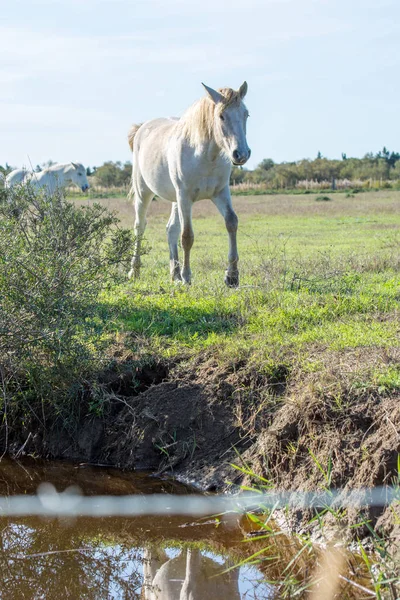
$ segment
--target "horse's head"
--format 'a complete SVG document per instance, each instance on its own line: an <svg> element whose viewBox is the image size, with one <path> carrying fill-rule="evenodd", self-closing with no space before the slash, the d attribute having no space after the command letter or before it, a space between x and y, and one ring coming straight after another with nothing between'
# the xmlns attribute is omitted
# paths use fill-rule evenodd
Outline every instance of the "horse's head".
<svg viewBox="0 0 400 600"><path fill-rule="evenodd" d="M247 92L247 84L245 81L237 91L228 88L224 88L217 91L203 84L209 97L215 105L214 110L214 136L217 143L226 153L234 165L239 166L244 165L250 157L251 151L247 144L246 135L246 124L249 114L243 100Z"/></svg>
<svg viewBox="0 0 400 600"><path fill-rule="evenodd" d="M87 178L85 169L82 164L78 163L71 162L72 167L68 171L69 176L70 174L71 181L77 185L83 192L90 188Z"/></svg>

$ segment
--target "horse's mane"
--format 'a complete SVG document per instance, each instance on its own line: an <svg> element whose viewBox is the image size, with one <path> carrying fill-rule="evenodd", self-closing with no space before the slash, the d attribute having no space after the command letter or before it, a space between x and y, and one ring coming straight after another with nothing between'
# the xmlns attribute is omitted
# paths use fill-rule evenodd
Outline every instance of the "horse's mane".
<svg viewBox="0 0 400 600"><path fill-rule="evenodd" d="M214 121L215 113L220 114L228 107L235 104L240 104L241 100L240 93L230 88L221 88L217 90L223 97L223 102L214 103L208 96L206 96L195 102L184 114L180 120L184 136L195 146L199 146L202 142L214 139Z"/></svg>
<svg viewBox="0 0 400 600"><path fill-rule="evenodd" d="M48 167L44 168L40 173L50 173L55 172L64 171L65 168L71 166L72 162L68 162L66 163L57 163ZM84 168L84 166L80 163L73 163L79 168L85 169Z"/></svg>

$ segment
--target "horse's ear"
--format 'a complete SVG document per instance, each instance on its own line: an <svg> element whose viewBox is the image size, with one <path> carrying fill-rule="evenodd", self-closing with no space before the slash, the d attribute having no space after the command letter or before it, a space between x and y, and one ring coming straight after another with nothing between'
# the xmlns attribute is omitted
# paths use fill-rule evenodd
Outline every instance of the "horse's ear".
<svg viewBox="0 0 400 600"><path fill-rule="evenodd" d="M75 163L71 161L71 165L75 168L73 169L78 169L78 167L77 163Z"/></svg>
<svg viewBox="0 0 400 600"><path fill-rule="evenodd" d="M245 80L242 85L240 87L238 91L241 99L242 99L246 96L248 88L247 82Z"/></svg>
<svg viewBox="0 0 400 600"><path fill-rule="evenodd" d="M202 84L211 100L216 104L220 102L223 102L224 99L222 95L217 91L209 87L203 83Z"/></svg>

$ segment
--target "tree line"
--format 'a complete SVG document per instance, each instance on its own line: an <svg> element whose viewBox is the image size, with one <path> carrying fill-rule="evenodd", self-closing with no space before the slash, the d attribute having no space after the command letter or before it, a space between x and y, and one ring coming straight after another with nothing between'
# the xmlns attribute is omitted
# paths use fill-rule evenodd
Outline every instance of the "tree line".
<svg viewBox="0 0 400 600"><path fill-rule="evenodd" d="M368 153L362 158L347 157L346 153L343 153L341 159L328 159L319 152L315 159L304 159L297 161L276 163L270 158L265 159L253 170L233 168L231 176L231 183L243 183L264 184L268 187L277 189L284 188L293 188L301 182L308 181L320 182L336 180L362 181L373 180L380 180L384 181L400 179L400 152L390 152L385 146L381 151L374 153Z"/></svg>
<svg viewBox="0 0 400 600"><path fill-rule="evenodd" d="M305 181L322 182L336 180L360 181L375 180L387 181L400 179L400 152L390 151L385 147L380 151L376 153L369 152L361 158L348 157L346 153L342 153L341 159L329 159L318 152L317 157L313 159L302 159L298 161L276 163L272 158L265 158L252 170L244 168L234 167L231 174L231 185L244 183L253 184L260 184L266 187L276 189L293 188ZM103 187L128 187L130 183L132 165L130 161L122 162L107 161L101 166L87 167L87 175L93 178L93 184ZM0 166L0 174L5 175L13 169L7 162L5 166ZM36 166L35 171L39 171L51 165L54 161L50 161Z"/></svg>

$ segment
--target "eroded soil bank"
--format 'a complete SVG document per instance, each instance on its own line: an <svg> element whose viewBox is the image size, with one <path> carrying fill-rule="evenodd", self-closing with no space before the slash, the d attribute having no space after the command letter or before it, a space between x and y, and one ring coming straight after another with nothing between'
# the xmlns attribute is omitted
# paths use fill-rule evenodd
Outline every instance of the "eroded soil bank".
<svg viewBox="0 0 400 600"><path fill-rule="evenodd" d="M114 370L102 374L99 383L102 390L102 405L95 405L91 393L81 400L80 418L68 421L55 415L47 419L33 411L8 417L8 427L3 426L2 445L13 456L26 454L105 464L127 469L144 469L171 475L209 491L228 489L230 483L251 485L251 478L233 467L232 463L243 466L271 481L277 489L298 490L386 485L398 482L397 459L400 449L400 398L396 395L367 394L353 386L348 372L343 375L343 356L329 356L322 381L320 374L312 373L300 380L283 364L268 375L259 372L244 361L222 366L210 355L185 362L170 364L163 362L140 368L130 361L123 362ZM363 513L373 527L394 539L400 539L399 520L393 510L376 508ZM310 515L293 512L291 525L297 529L306 527ZM341 520L342 526L354 525L361 517L356 511L348 510ZM364 359L361 354L357 358L358 364Z"/></svg>

